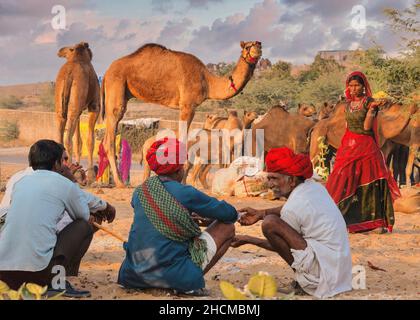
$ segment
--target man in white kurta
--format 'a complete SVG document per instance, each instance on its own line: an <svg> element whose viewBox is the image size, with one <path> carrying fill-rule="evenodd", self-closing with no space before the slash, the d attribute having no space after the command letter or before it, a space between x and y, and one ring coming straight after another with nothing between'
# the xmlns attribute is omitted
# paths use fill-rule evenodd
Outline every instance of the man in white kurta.
<svg viewBox="0 0 420 320"><path fill-rule="evenodd" d="M263 219L262 230L267 240L246 236L237 236L233 246L237 247L244 244L253 244L277 252L294 269L296 280L302 289L307 293L319 298L327 298L352 289L352 265L350 249L346 225L341 213L325 188L313 179L312 166L308 157L303 155L295 155L290 149L284 148L271 149L266 158L266 169L270 172L272 185L276 187L282 195L289 197L283 207L264 210L256 210L249 207L238 211L244 212L240 219L241 225L249 225Z"/></svg>

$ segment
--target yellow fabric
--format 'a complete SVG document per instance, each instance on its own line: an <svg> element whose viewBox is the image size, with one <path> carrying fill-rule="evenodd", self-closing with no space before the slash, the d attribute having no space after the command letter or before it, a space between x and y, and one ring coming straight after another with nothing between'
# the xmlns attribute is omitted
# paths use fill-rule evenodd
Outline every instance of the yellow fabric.
<svg viewBox="0 0 420 320"><path fill-rule="evenodd" d="M80 128L82 144L82 157L87 157L88 155L87 141L88 137L88 122L80 122ZM101 142L100 140L95 139L94 149L93 154L94 157L97 157L99 149L99 146ZM121 141L121 134L116 135L116 151L118 155L118 153L120 149ZM95 126L95 130L101 129L105 129L106 127L105 123L101 123L103 124L96 124Z"/></svg>
<svg viewBox="0 0 420 320"><path fill-rule="evenodd" d="M88 137L88 122L80 122L80 128L82 144L82 157L87 157L88 155L87 141ZM94 151L93 152L94 157L98 155L99 145L101 141L95 139ZM105 129L105 125L104 123L102 124L96 124L95 126L95 130L100 129Z"/></svg>

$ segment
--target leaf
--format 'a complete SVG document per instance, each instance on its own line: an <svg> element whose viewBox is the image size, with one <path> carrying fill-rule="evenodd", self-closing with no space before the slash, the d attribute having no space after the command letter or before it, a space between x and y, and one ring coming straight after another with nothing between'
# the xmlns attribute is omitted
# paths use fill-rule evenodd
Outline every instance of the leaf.
<svg viewBox="0 0 420 320"><path fill-rule="evenodd" d="M18 291L14 290L10 290L7 294L8 294L10 300L20 300L20 293Z"/></svg>
<svg viewBox="0 0 420 320"><path fill-rule="evenodd" d="M4 282L0 280L0 296L3 293L7 293L10 289L8 285Z"/></svg>
<svg viewBox="0 0 420 320"><path fill-rule="evenodd" d="M371 269L376 270L387 272L386 270L381 268L374 265L369 261L368 260L368 265Z"/></svg>
<svg viewBox="0 0 420 320"><path fill-rule="evenodd" d="M248 298L241 292L231 284L230 283L225 281L221 281L220 284L220 288L225 298L229 300L248 300Z"/></svg>
<svg viewBox="0 0 420 320"><path fill-rule="evenodd" d="M253 294L259 297L266 298L270 298L274 297L277 293L277 286L276 282L274 278L268 274L262 273L260 272L259 274L252 276L247 285L249 291Z"/></svg>

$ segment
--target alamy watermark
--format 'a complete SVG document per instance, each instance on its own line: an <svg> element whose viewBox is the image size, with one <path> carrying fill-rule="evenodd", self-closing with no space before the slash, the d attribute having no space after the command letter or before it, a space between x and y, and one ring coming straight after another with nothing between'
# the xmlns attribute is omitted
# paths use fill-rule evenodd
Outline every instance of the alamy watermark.
<svg viewBox="0 0 420 320"><path fill-rule="evenodd" d="M362 35L366 32L367 25L366 14L366 8L362 5L356 5L352 7L351 16L352 16L351 25L352 28Z"/></svg>
<svg viewBox="0 0 420 320"><path fill-rule="evenodd" d="M51 13L55 15L52 19L51 21L51 25L54 30L62 30L66 29L66 10L64 6L60 5L54 5L51 10Z"/></svg>

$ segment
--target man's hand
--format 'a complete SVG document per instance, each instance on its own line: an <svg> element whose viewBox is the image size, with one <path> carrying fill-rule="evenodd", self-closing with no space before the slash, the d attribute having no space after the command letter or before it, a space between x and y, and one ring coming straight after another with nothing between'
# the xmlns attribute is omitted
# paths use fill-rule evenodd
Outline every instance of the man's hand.
<svg viewBox="0 0 420 320"><path fill-rule="evenodd" d="M230 245L232 247L237 248L241 246L249 243L248 240L248 236L244 235L235 235L235 236Z"/></svg>
<svg viewBox="0 0 420 320"><path fill-rule="evenodd" d="M252 225L261 220L264 218L264 214L265 210L258 210L248 207L245 208L237 210L240 215L239 222L241 225L246 226Z"/></svg>
<svg viewBox="0 0 420 320"><path fill-rule="evenodd" d="M74 182L76 182L76 179L73 174L70 168L65 165L62 165L59 171L56 172L67 178L71 181Z"/></svg>
<svg viewBox="0 0 420 320"><path fill-rule="evenodd" d="M108 223L112 223L115 218L116 214L116 209L111 205L107 202L107 206L105 210L102 211L105 219L106 219Z"/></svg>
<svg viewBox="0 0 420 320"><path fill-rule="evenodd" d="M71 171L73 175L77 172L76 171L83 168L80 164L76 163L71 163L73 164L69 164L71 165L67 167L71 170Z"/></svg>

